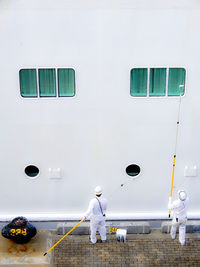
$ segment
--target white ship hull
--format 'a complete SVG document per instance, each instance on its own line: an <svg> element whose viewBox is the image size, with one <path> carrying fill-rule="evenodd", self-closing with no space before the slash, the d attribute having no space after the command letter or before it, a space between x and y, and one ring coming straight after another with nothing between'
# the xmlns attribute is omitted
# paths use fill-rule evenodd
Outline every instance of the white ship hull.
<svg viewBox="0 0 200 267"><path fill-rule="evenodd" d="M1 161L1 197L0 220L7 220L23 214L30 219L45 220L80 219L86 210L96 185L101 185L108 200L109 206L107 219L163 219L168 218L167 204L171 185L172 167L175 143L179 97L131 97L130 92L130 72L132 68L177 67L185 68L186 72L185 93L181 101L180 123L177 146L173 196L180 187L186 189L190 198L189 218L200 218L199 202L200 198L199 190L200 186L199 168L200 150L199 140L200 134L200 65L200 39L199 35L200 15L200 4L194 1L83 1L64 1L38 0L20 1L2 0L0 4L0 66L1 102L0 107L1 129L0 137L1 147L0 157ZM28 68L73 68L75 72L76 93L74 97L34 98L25 98L20 95L19 78L19 70ZM131 164L137 164L142 171L134 179L127 175L126 167ZM40 174L34 179L28 178L24 171L27 165L36 165ZM49 172L49 168L61 170L55 177ZM186 165L192 170L192 174L186 171Z"/></svg>

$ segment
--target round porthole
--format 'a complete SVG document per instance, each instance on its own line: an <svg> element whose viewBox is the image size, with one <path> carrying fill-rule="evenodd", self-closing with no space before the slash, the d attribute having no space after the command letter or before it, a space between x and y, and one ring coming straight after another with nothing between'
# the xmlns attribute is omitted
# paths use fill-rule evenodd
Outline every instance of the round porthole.
<svg viewBox="0 0 200 267"><path fill-rule="evenodd" d="M140 167L139 166L135 164L130 164L132 165L127 166L126 171L127 174L132 177L139 175L140 171Z"/></svg>
<svg viewBox="0 0 200 267"><path fill-rule="evenodd" d="M29 177L33 179L37 177L36 176L39 174L39 170L36 166L32 165L30 165L26 167L24 171L25 171L25 174Z"/></svg>

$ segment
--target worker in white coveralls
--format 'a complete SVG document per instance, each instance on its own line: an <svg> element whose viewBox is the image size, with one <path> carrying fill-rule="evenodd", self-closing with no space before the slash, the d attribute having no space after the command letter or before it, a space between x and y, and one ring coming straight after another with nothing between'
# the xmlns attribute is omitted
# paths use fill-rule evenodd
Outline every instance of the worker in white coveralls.
<svg viewBox="0 0 200 267"><path fill-rule="evenodd" d="M172 218L171 236L173 240L174 238L175 240L177 227L179 227L179 241L184 247L185 243L185 237L187 218L187 212L186 212L188 201L187 195L185 191L183 190L179 190L178 193L178 199L172 202L172 198L171 197L169 198L168 209L172 211L173 219Z"/></svg>
<svg viewBox="0 0 200 267"><path fill-rule="evenodd" d="M107 208L107 201L106 199L102 197L102 190L100 186L97 186L95 189L96 198L91 199L88 209L85 214L85 217L90 219L90 239L91 243L95 244L97 242L96 235L97 230L98 230L101 237L101 241L104 242L106 242L106 236L105 217L105 212Z"/></svg>

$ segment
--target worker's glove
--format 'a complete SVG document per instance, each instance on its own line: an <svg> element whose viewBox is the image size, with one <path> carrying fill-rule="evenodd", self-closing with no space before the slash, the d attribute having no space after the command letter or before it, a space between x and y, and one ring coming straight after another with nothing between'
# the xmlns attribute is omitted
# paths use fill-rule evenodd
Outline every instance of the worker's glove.
<svg viewBox="0 0 200 267"><path fill-rule="evenodd" d="M84 214L84 217L86 220L91 219L91 214Z"/></svg>

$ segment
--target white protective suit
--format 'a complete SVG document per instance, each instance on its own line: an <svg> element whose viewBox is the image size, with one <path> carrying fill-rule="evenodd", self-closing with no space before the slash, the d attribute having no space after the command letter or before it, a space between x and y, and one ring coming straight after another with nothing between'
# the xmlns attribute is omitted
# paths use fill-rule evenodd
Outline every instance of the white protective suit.
<svg viewBox="0 0 200 267"><path fill-rule="evenodd" d="M179 227L179 242L182 244L180 245L185 245L185 237L187 218L187 210L188 200L187 196L185 200L178 199L172 202L171 196L169 199L168 208L168 209L172 211L173 218L172 220L171 235L172 239L175 239L176 235L177 227Z"/></svg>
<svg viewBox="0 0 200 267"><path fill-rule="evenodd" d="M95 244L97 240L96 237L96 233L98 229L102 241L106 241L106 233L105 220L105 216L102 216L104 215L107 208L107 200L101 196L99 197L96 196L96 198L94 198L90 201L88 209L85 215L86 219L88 216L90 219L90 230L91 232L90 239L93 244ZM100 207L98 200L99 200L101 204L101 209ZM101 210L102 207L103 215L101 211Z"/></svg>

